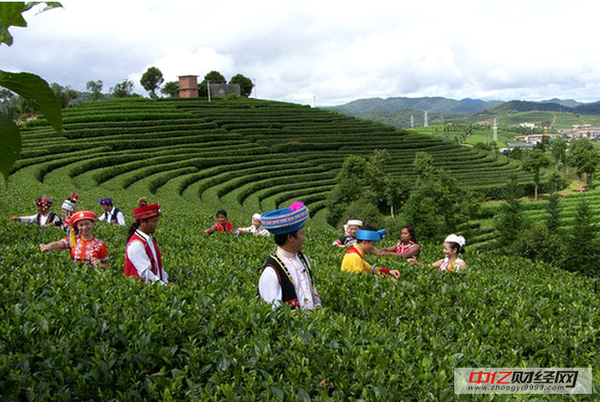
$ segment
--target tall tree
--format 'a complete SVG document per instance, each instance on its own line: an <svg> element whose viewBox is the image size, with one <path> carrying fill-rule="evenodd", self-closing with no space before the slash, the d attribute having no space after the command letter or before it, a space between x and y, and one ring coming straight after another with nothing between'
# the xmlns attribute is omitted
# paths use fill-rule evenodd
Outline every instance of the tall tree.
<svg viewBox="0 0 600 402"><path fill-rule="evenodd" d="M566 167L567 151L568 145L567 141L563 138L556 138L551 144L551 152L555 162L555 168L558 169L562 167L563 171Z"/></svg>
<svg viewBox="0 0 600 402"><path fill-rule="evenodd" d="M55 95L59 101L61 107L64 108L68 107L71 103L74 100L78 97L78 93L72 89L68 86L64 87L56 83L52 83L51 88Z"/></svg>
<svg viewBox="0 0 600 402"><path fill-rule="evenodd" d="M549 232L553 234L557 234L560 226L560 213L561 209L559 203L559 196L556 192L550 196L548 204L546 210L548 213L548 217L546 221L546 225Z"/></svg>
<svg viewBox="0 0 600 402"><path fill-rule="evenodd" d="M352 155L347 157L336 177L336 185L329 194L326 201L329 212L328 221L332 226L338 226L346 210L350 204L359 200L364 197L368 197L367 193L370 177L370 167L366 159L357 155Z"/></svg>
<svg viewBox="0 0 600 402"><path fill-rule="evenodd" d="M154 67L149 67L145 73L141 76L140 83L144 89L146 89L149 93L151 98L155 99L158 98L156 91L164 81L163 74L158 68Z"/></svg>
<svg viewBox="0 0 600 402"><path fill-rule="evenodd" d="M589 275L598 276L600 275L597 265L598 258L600 257L599 253L597 237L597 228L594 223L594 218L593 213L587 201L583 197L577 205L575 216L569 239L569 254L564 263L566 268L575 271L579 271Z"/></svg>
<svg viewBox="0 0 600 402"><path fill-rule="evenodd" d="M122 98L129 97L132 95L134 86L133 82L127 79L123 81L123 82L115 84L115 86L111 88L111 92L114 97L118 98Z"/></svg>
<svg viewBox="0 0 600 402"><path fill-rule="evenodd" d="M529 154L522 162L522 166L524 170L533 174L533 178L535 187L535 200L539 199L538 198L538 193L539 185L541 174L541 170L546 167L550 166L550 159L541 148L535 147Z"/></svg>
<svg viewBox="0 0 600 402"><path fill-rule="evenodd" d="M86 87L92 94L92 100L99 100L103 98L103 96L101 92L103 87L103 83L101 79L96 81L91 80L87 82Z"/></svg>
<svg viewBox="0 0 600 402"><path fill-rule="evenodd" d="M220 72L213 70L206 74L203 81L199 85L199 94L204 97L208 96L207 81L209 84L224 84L227 82L224 76Z"/></svg>
<svg viewBox="0 0 600 402"><path fill-rule="evenodd" d="M572 141L570 151L567 160L569 164L575 168L578 175L583 178L588 188L593 189L593 177L600 161L600 155L589 140L585 138L581 138L576 140Z"/></svg>
<svg viewBox="0 0 600 402"><path fill-rule="evenodd" d="M238 84L240 87L240 93L242 96L249 97L253 89L254 85L251 79L250 79L246 77L241 74L236 74L238 75L233 76L229 82L231 84Z"/></svg>

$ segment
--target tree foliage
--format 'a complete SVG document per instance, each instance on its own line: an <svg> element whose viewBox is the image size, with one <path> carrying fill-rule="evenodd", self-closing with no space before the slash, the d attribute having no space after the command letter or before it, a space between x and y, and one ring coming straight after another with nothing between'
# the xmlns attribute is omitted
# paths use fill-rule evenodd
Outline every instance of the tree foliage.
<svg viewBox="0 0 600 402"><path fill-rule="evenodd" d="M15 73L0 70L0 86L20 95L33 108L43 114L58 133L62 132L62 115L59 103L48 83L37 75L29 73ZM9 31L10 26L26 27L27 24L22 14L38 4L46 4L46 7L39 12L62 6L58 2L2 2L0 6L0 43L9 46L13 45L13 38ZM11 168L19 156L22 148L21 136L18 127L9 117L0 114L0 171L7 181Z"/></svg>
<svg viewBox="0 0 600 402"><path fill-rule="evenodd" d="M589 140L585 138L581 138L572 141L569 154L567 158L569 165L575 168L578 175L583 178L589 189L593 188L593 177L600 161L600 155Z"/></svg>
<svg viewBox="0 0 600 402"><path fill-rule="evenodd" d="M141 76L140 83L144 89L146 89L149 93L151 98L155 99L158 98L156 91L164 81L163 74L158 68L154 67L149 67L145 73Z"/></svg>
<svg viewBox="0 0 600 402"><path fill-rule="evenodd" d="M531 151L523 161L522 164L523 170L532 173L535 187L535 198L537 201L541 173L542 169L547 167L550 165L551 161L548 155L546 155L542 148L536 148Z"/></svg>
<svg viewBox="0 0 600 402"><path fill-rule="evenodd" d="M161 93L165 95L170 98L178 98L179 96L179 83L176 81L170 81L165 83L161 89Z"/></svg>
<svg viewBox="0 0 600 402"><path fill-rule="evenodd" d="M99 100L103 98L103 96L101 92L103 87L103 83L101 79L96 81L91 80L87 82L86 87L92 94L92 100Z"/></svg>
<svg viewBox="0 0 600 402"><path fill-rule="evenodd" d="M123 98L132 96L133 92L134 85L132 81L131 81L127 79L123 81L123 82L115 84L115 86L111 88L111 92L114 97L119 98Z"/></svg>
<svg viewBox="0 0 600 402"><path fill-rule="evenodd" d="M249 97L254 87L254 85L251 79L246 77L241 74L235 74L237 75L233 76L229 82L231 84L238 84L240 87L240 94L245 97Z"/></svg>

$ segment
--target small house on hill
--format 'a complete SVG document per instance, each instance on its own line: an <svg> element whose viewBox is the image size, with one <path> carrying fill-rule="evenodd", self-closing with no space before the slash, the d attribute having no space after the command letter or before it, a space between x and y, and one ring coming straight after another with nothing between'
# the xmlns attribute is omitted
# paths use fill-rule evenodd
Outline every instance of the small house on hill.
<svg viewBox="0 0 600 402"><path fill-rule="evenodd" d="M192 75L185 76L179 76L179 94L180 98L199 98L199 93L198 76ZM224 97L232 93L239 96L241 93L240 84L214 84L209 82L207 86L210 92L209 97Z"/></svg>

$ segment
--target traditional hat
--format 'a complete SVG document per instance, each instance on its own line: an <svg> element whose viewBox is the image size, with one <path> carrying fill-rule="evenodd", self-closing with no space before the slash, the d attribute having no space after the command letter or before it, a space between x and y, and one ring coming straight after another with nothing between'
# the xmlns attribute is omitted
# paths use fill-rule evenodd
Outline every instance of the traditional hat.
<svg viewBox="0 0 600 402"><path fill-rule="evenodd" d="M111 197L110 197L103 199L99 199L97 200L100 205L112 205L113 203L113 201Z"/></svg>
<svg viewBox="0 0 600 402"><path fill-rule="evenodd" d="M447 236L445 240L444 239L444 243L457 243L460 247L464 247L466 245L466 241L464 237L462 236L458 236L454 234L450 234L452 235Z"/></svg>
<svg viewBox="0 0 600 402"><path fill-rule="evenodd" d="M161 211L160 210L160 204L156 203L148 206L142 206L133 209L133 214L136 221L147 219L152 219L160 216Z"/></svg>
<svg viewBox="0 0 600 402"><path fill-rule="evenodd" d="M357 230L356 233L356 239L358 240L362 240L373 241L377 242L381 241L387 232L387 230L386 229L382 229L378 231L366 230Z"/></svg>
<svg viewBox="0 0 600 402"><path fill-rule="evenodd" d="M53 203L49 198L44 196L34 200L34 205L35 205L44 209L48 209Z"/></svg>
<svg viewBox="0 0 600 402"><path fill-rule="evenodd" d="M96 221L96 215L94 212L87 210L83 210L81 211L77 211L71 218L71 224L74 229L79 221L87 220Z"/></svg>
<svg viewBox="0 0 600 402"><path fill-rule="evenodd" d="M254 215L253 213L252 219L262 220L261 219L261 214L257 213L255 213Z"/></svg>
<svg viewBox="0 0 600 402"><path fill-rule="evenodd" d="M73 212L75 209L75 205L79 197L77 193L76 192L72 192L68 199L64 201L61 207L63 209Z"/></svg>
<svg viewBox="0 0 600 402"><path fill-rule="evenodd" d="M351 226L357 226L361 227L363 226L363 222L359 220L348 220L346 224L346 225Z"/></svg>
<svg viewBox="0 0 600 402"><path fill-rule="evenodd" d="M290 233L303 228L309 216L308 208L301 202L293 202L290 207L263 213L260 218L264 228L274 235Z"/></svg>

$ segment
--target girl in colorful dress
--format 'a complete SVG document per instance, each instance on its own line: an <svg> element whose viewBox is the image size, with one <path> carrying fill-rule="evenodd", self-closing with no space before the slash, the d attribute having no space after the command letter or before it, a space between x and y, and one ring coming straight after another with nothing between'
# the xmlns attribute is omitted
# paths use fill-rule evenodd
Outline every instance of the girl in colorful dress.
<svg viewBox="0 0 600 402"><path fill-rule="evenodd" d="M427 266L444 271L461 271L467 269L467 263L458 256L463 254L466 241L464 237L451 234L445 240L443 244L443 249L445 258L437 261L432 264L428 264ZM414 265L420 266L424 266L425 264L419 262L414 258L408 258L407 262Z"/></svg>
<svg viewBox="0 0 600 402"><path fill-rule="evenodd" d="M233 227L231 222L227 221L227 212L224 210L219 210L216 215L217 221L214 225L203 231L206 234L210 234L217 231L222 232L233 232Z"/></svg>
<svg viewBox="0 0 600 402"><path fill-rule="evenodd" d="M401 229L400 238L400 242L393 246L375 250L374 254L379 256L386 255L390 255L402 258L417 258L420 252L420 247L417 243L415 230L410 226L403 226Z"/></svg>
<svg viewBox="0 0 600 402"><path fill-rule="evenodd" d="M81 262L104 268L108 268L109 259L106 247L104 242L94 237L92 233L94 224L96 217L95 213L91 211L77 211L71 218L73 230L71 236L48 244L40 244L40 251L45 252L57 249L69 249L73 260L77 262Z"/></svg>

